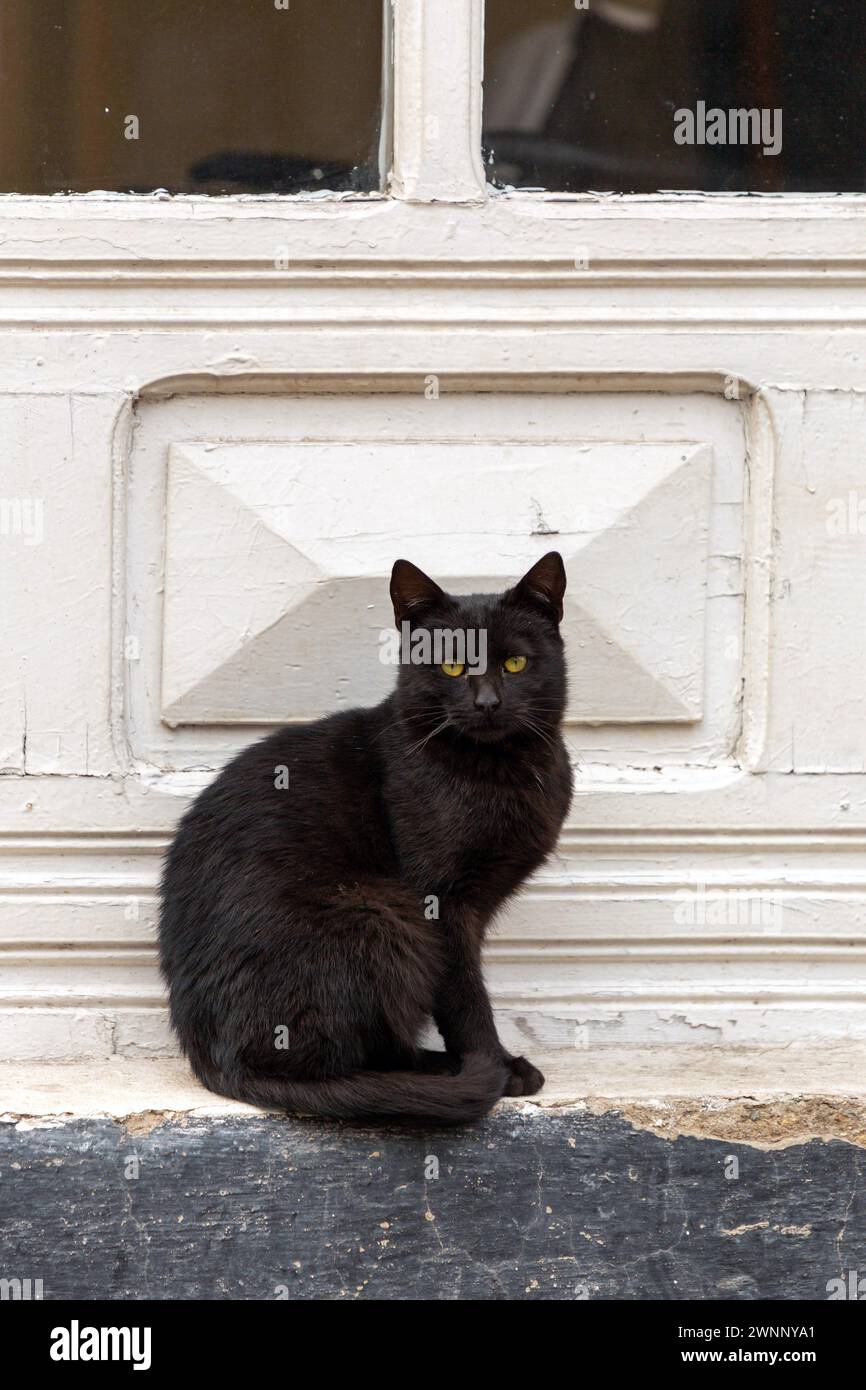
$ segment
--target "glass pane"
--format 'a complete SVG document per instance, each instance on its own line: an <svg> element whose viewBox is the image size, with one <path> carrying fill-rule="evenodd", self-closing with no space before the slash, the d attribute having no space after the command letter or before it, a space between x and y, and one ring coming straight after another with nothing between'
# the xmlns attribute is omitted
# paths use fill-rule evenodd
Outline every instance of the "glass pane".
<svg viewBox="0 0 866 1390"><path fill-rule="evenodd" d="M36 194L91 191L148 192L161 187L175 193L288 193L314 189L373 189L379 186L383 28L383 0L111 0L0 0L0 191Z"/></svg>
<svg viewBox="0 0 866 1390"><path fill-rule="evenodd" d="M651 192L668 189L735 191L858 191L866 188L863 90L866 85L866 4L861 0L819 4L814 0L531 0L486 0L485 151L491 179L497 184L565 191Z"/></svg>

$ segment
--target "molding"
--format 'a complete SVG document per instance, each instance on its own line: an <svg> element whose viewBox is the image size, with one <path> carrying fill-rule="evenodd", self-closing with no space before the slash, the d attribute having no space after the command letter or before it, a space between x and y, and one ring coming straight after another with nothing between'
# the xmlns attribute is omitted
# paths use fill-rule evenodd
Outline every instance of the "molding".
<svg viewBox="0 0 866 1390"><path fill-rule="evenodd" d="M737 894L745 896L774 895L866 896L866 872L841 874L834 869L817 870L811 875L801 872L793 876L785 866L759 874L742 870L727 874L713 869L701 875L673 863L668 870L582 874L564 872L555 877L537 879L523 890L519 903L556 899L563 902L576 902L582 898L611 898L644 901L678 900L694 891ZM155 903L157 875L124 874L108 869L82 873L61 870L59 858L55 865L38 873L15 872L7 874L0 871L0 900L26 896L63 904L67 899L107 897L115 900L146 899Z"/></svg>
<svg viewBox="0 0 866 1390"><path fill-rule="evenodd" d="M866 193L831 193L753 194L688 191L634 194L545 192L488 188L485 215L534 218L552 222L607 221L630 224L669 219L698 226L708 223L736 223L738 228L772 227L791 231L791 255L832 255L840 242L857 254L866 220ZM324 192L283 195L127 194L98 191L82 194L27 195L0 193L0 227L25 221L54 224L59 214L72 223L109 221L150 230L172 224L189 227L229 221L290 223L317 220L323 222L369 218L388 210L400 212L402 204L382 192ZM478 64L478 51L470 52L478 29L480 0L446 0L452 7L461 4L458 28L465 61ZM438 0L393 0L404 7L405 35L425 4L431 6L432 17L445 12ZM785 254L785 243L774 243L773 259ZM106 257L122 253L122 248L105 244ZM442 24L446 39L453 39L446 22Z"/></svg>
<svg viewBox="0 0 866 1390"><path fill-rule="evenodd" d="M34 287L112 290L128 286L207 289L234 288L383 287L419 288L446 285L462 288L634 288L641 285L653 288L735 288L741 285L803 286L819 281L822 288L866 287L866 257L786 257L755 264L752 258L623 256L593 260L587 267L576 269L573 255L508 257L395 257L376 255L357 257L292 256L286 268L275 268L273 256L203 258L176 256L95 259L47 254L39 258L0 258L0 290Z"/></svg>
<svg viewBox="0 0 866 1390"><path fill-rule="evenodd" d="M663 961L714 959L838 959L839 945L845 945L844 958L866 959L866 937L853 944L848 936L802 936L785 941L772 938L758 939L733 932L699 940L685 933L653 938L633 946L628 942L627 958L624 952L625 939L614 935L596 937L582 936L563 941L540 941L534 938L492 937L484 949L488 962L556 962L637 959ZM0 948L0 960L23 965L56 965L62 972L67 965L108 966L140 964L157 968L157 951L145 940L124 942L86 942L70 948L39 940L8 940ZM866 980L862 981L862 992L866 997Z"/></svg>
<svg viewBox="0 0 866 1390"><path fill-rule="evenodd" d="M506 988L491 980L491 995L496 1009L557 1013L570 1010L603 1009L611 1016L624 1010L660 1010L676 1008L683 1012L684 1022L692 1010L708 1004L719 1010L740 1008L772 1009L801 1004L813 1007L821 1004L858 1006L862 1034L866 1018L866 984L861 988L843 983L805 987L799 982L772 983L768 981L695 987L691 984L666 983L662 986L645 986L631 979L624 988L580 983L565 991L557 987L555 975L547 982L539 973L539 961L532 961L532 985L527 988ZM22 1012L37 1009L52 1012L74 1010L97 1014L106 1009L156 1012L167 1018L166 997L158 981L154 956L153 985L105 981L106 961L101 962L103 979L90 983L85 979L50 989L42 978L37 989L0 988L0 1011ZM120 955L113 962L120 980L130 964ZM0 1026L0 1061L8 1055L2 1030ZM496 969L496 959L487 959L488 968Z"/></svg>
<svg viewBox="0 0 866 1390"><path fill-rule="evenodd" d="M528 370L518 367L477 371L437 371L440 393L523 393L548 394L635 393L691 394L700 393L723 395L730 379L737 378L742 401L759 394L761 388L744 375L722 369L699 371L642 371ZM360 394L418 394L431 368L426 362L414 368L371 366L362 371L326 368L273 370L264 369L227 371L216 368L189 371L143 381L130 390L131 402L188 393L355 395Z"/></svg>
<svg viewBox="0 0 866 1390"><path fill-rule="evenodd" d="M5 831L0 834L0 861L5 856L19 856L23 850L28 854L54 854L64 857L81 853L104 856L161 853L170 842L170 836L161 832L95 829L78 831Z"/></svg>
<svg viewBox="0 0 866 1390"><path fill-rule="evenodd" d="M745 423L746 471L745 550L743 570L744 590L742 721L736 755L740 763L751 772L765 771L769 762L768 733L770 718L770 696L774 647L772 623L772 598L777 549L774 539L774 522L779 443L774 417L766 396L760 391L750 395Z"/></svg>
<svg viewBox="0 0 866 1390"><path fill-rule="evenodd" d="M585 989L568 993L492 991L496 1009L538 1011L605 1007L611 1011L675 1008L690 1011L693 1006L709 1005L717 1009L747 1009L751 1007L763 1009L796 1005L856 1005L860 1013L861 1030L866 1017L866 987L861 991L846 985L811 989L790 985L752 985L697 990L691 986L672 985L663 989L641 989L629 994L611 989Z"/></svg>
<svg viewBox="0 0 866 1390"><path fill-rule="evenodd" d="M800 854L843 850L866 855L866 827L751 827L696 826L683 829L676 827L605 826L567 825L563 830L553 861L558 855L584 853L591 855L621 853L629 858L637 856L705 852L714 855L726 853L760 854L780 850L783 856L793 852ZM22 854L113 856L160 854L170 845L171 832L94 829L73 830L4 830L0 835L0 857L18 858Z"/></svg>
<svg viewBox="0 0 866 1390"><path fill-rule="evenodd" d="M529 885L488 941L485 956L491 993L509 1046L573 1047L597 1043L684 1042L702 1034L720 1043L866 1037L866 860L866 828L733 830L572 826L567 829L545 875ZM92 830L54 833L30 831L0 835L0 1058L173 1054L155 944L159 863L170 833ZM732 923L683 925L681 911L692 893L695 903L733 905ZM762 920L766 903L775 909L771 920Z"/></svg>
<svg viewBox="0 0 866 1390"><path fill-rule="evenodd" d="M622 307L592 308L577 304L564 308L541 304L517 313L510 298L499 308L487 307L483 313L461 303L459 295L451 313L443 306L424 312L412 304L401 310L387 307L360 306L355 312L321 307L302 309L290 304L281 309L242 308L224 303L206 310L197 305L186 308L176 302L161 309L130 308L107 311L100 308L0 309L0 329L67 332L127 331L131 333L152 329L182 333L235 329L250 332L279 331L313 335L319 341L324 333L356 332L371 333L382 330L448 337L456 331L532 333L585 333L629 331L690 334L720 330L743 333L774 332L801 338L804 332L862 328L866 321L866 301L859 309L854 303L832 310L811 311L798 306L780 306L778 310L720 307L696 310L671 304L667 309L630 307L624 300Z"/></svg>
<svg viewBox="0 0 866 1390"><path fill-rule="evenodd" d="M393 0L394 99L393 164L391 191L396 197L413 202L484 203L489 193L482 157L483 0Z"/></svg>
<svg viewBox="0 0 866 1390"><path fill-rule="evenodd" d="M769 650L765 639L768 632L771 572L767 556L771 554L775 436L772 426L771 405L760 389L738 372L721 370L701 372L554 372L516 370L439 374L440 392L458 394L497 392L613 393L617 392L683 394L703 391L728 398L731 380L737 380L737 402L742 406L748 476L744 509L745 563L751 576L747 591L743 672L743 718L736 757L725 767L733 778L762 769L765 757L769 694L768 679ZM327 371L214 370L168 376L141 383L122 404L115 427L115 473L114 632L114 694L112 719L116 749L126 755L121 765L128 767L131 755L127 746L125 721L127 673L119 657L126 616L126 490L135 413L139 402L198 391L213 393L229 388L249 394L262 390L287 395L293 392L352 395L403 391L416 394L430 367L424 364L416 370ZM755 639L749 636L753 621L759 633Z"/></svg>
<svg viewBox="0 0 866 1390"><path fill-rule="evenodd" d="M416 194L432 202L374 196L297 199L94 197L23 198L0 195L0 292L31 288L55 296L67 286L84 293L134 285L207 290L312 286L431 286L553 288L707 288L770 286L785 289L858 287L864 281L866 197L774 200L715 196L551 198L542 194L490 194L470 154L456 138L440 140L442 160L430 162ZM412 4L463 6L461 29L480 0L410 0ZM475 117L464 112L457 120L464 130ZM454 197L437 197L460 184ZM426 140L422 124L414 138Z"/></svg>
<svg viewBox="0 0 866 1390"><path fill-rule="evenodd" d="M726 825L696 823L685 827L661 823L648 827L637 824L598 825L569 823L563 828L560 845L591 849L611 843L648 847L657 844L689 848L707 848L733 846L763 848L784 847L809 848L849 841L858 848L866 844L866 825L831 825L817 829L808 824Z"/></svg>
<svg viewBox="0 0 866 1390"><path fill-rule="evenodd" d="M796 907L796 900L847 902L864 917L854 932L846 920L846 929L833 935L822 932L819 939L852 942L852 935L866 935L866 875L845 875L831 869L793 876L782 870L759 877L742 873L685 875L674 867L667 873L583 877L563 875L558 881L538 882L524 890L517 903L522 916L593 905L601 911L607 903L630 904L635 909L628 914L629 925L639 916L638 908L669 910L690 901L777 902L787 909ZM34 910L38 905L73 909L77 912L103 902L116 907L137 903L142 914L157 911L157 873L141 877L111 873L74 876L53 871L38 875L0 875L0 918L2 909L22 900L30 902ZM693 929L727 942L737 940L737 927L720 926L708 932L704 926ZM540 934L530 937L539 952L544 952L548 943L572 938L566 926L566 937ZM627 929L621 934L613 933L608 939L626 944L638 939ZM26 938L36 944L45 944L43 937L34 932ZM93 932L93 943L104 940L105 928ZM498 928L499 938L512 940L507 928ZM86 920L76 925L88 936ZM792 933L787 940L800 941L800 936Z"/></svg>

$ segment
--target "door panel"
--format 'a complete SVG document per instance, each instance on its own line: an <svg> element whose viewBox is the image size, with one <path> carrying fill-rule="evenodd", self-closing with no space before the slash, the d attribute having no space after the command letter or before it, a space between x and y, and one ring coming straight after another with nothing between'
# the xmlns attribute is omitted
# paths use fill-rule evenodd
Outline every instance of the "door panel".
<svg viewBox="0 0 866 1390"><path fill-rule="evenodd" d="M866 1035L866 783L862 754L866 691L860 613L866 568L860 525L866 347L865 209L859 199L575 198L487 191L480 160L477 0L400 1L398 8L394 198L358 200L57 199L6 201L0 209L0 412L5 442L0 540L4 645L0 795L0 1056L146 1056L171 1051L154 949L160 858L190 797L235 750L276 718L304 718L386 688L378 647L389 561L405 551L453 583L503 583L545 548L560 544L569 559L574 804L556 855L502 920L487 949L490 980L504 1031L515 1046L678 1041L807 1042ZM306 624L317 593L316 636L285 662L298 612ZM311 458L327 484L318 500L296 497ZM213 623L217 603L229 623L228 641ZM31 525L42 502L42 541Z"/></svg>

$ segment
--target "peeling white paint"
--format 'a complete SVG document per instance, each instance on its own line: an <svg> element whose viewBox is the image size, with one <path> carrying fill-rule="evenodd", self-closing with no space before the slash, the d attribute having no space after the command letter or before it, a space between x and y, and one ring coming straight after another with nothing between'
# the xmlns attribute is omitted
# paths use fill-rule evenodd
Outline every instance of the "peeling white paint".
<svg viewBox="0 0 866 1390"><path fill-rule="evenodd" d="M304 711L357 698L340 657L359 612L372 622L385 590L364 588L407 544L428 545L455 577L501 579L523 546L548 544L551 531L580 552L582 525L600 542L594 617L615 645L631 623L639 673L671 688L691 718L664 722L646 702L623 721L623 667L605 673L601 643L590 654L594 719L569 728L578 783L570 824L556 858L504 919L489 949L489 976L507 1039L584 1061L585 1045L804 1044L866 1037L866 743L866 626L862 621L866 550L862 534L828 534L828 505L859 499L866 428L866 199L488 194L480 161L480 0L406 1L396 29L395 147L389 198L0 198L0 426L4 441L2 496L44 496L45 542L23 548L0 536L7 657L0 689L0 1055L60 1059L171 1055L154 953L155 891L160 855L185 804L255 729L232 722L238 715L197 642L194 555L180 545L177 574L166 572L168 449L199 450L206 471L234 449L261 495L243 506L286 507L289 531L307 521L323 588L341 583L351 618L328 619L335 669L311 665ZM387 455L402 451L428 487L447 451L463 459L460 503L481 528L411 525L395 502L353 528L294 502L285 480L309 449L350 459L332 490L350 513ZM693 491L694 469L656 490L657 511L603 516L606 495L628 479L639 511L645 460L682 446L692 461L711 456L708 504ZM700 881L711 895L749 893L782 902L781 928L676 921L681 893ZM472 488L497 453L496 496L515 504L514 533L483 523L486 499ZM248 576L250 633L274 592L255 565ZM232 538L217 516L231 490L223 486L199 518L221 545ZM676 585L700 548L705 569L699 602ZM186 709L162 708L163 669L183 687ZM261 660L258 695L270 699L276 664ZM181 633L166 659L166 613ZM575 272L575 246L590 249L586 268ZM439 378L438 400L423 398L428 377ZM244 623L235 615L231 643L243 645ZM594 574L579 574L588 603Z"/></svg>

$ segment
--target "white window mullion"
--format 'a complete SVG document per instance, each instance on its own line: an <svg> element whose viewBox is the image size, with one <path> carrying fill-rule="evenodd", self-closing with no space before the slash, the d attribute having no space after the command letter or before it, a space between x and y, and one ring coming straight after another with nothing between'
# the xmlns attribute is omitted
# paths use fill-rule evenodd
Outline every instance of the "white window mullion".
<svg viewBox="0 0 866 1390"><path fill-rule="evenodd" d="M390 188L393 196L407 201L464 203L484 201L488 193L481 152L484 0L392 0L394 16L394 145Z"/></svg>

